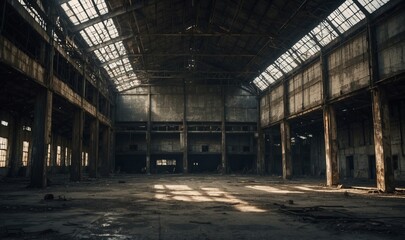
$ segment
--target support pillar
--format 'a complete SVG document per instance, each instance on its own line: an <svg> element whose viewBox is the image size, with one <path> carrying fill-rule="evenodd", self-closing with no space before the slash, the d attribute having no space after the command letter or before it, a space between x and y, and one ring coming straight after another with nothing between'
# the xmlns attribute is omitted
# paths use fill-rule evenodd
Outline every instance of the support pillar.
<svg viewBox="0 0 405 240"><path fill-rule="evenodd" d="M146 162L146 173L149 174L151 173L151 88L149 85L148 96L148 115L147 124L146 141L147 145Z"/></svg>
<svg viewBox="0 0 405 240"><path fill-rule="evenodd" d="M77 109L74 113L73 119L72 142L72 152L70 172L70 180L73 181L80 181L82 177L82 163L83 141L83 135L84 117L84 113L82 109Z"/></svg>
<svg viewBox="0 0 405 240"><path fill-rule="evenodd" d="M187 116L187 95L186 86L184 82L183 87L183 129L181 139L183 151L183 173L187 173L189 172L188 163L188 135Z"/></svg>
<svg viewBox="0 0 405 240"><path fill-rule="evenodd" d="M257 98L257 108L259 115L259 117L257 121L257 166L257 173L261 175L264 174L265 170L265 148L264 143L265 139L265 135L262 128L261 123L261 117L260 119L261 113L260 102L260 98Z"/></svg>
<svg viewBox="0 0 405 240"><path fill-rule="evenodd" d="M269 134L269 139L268 146L269 150L268 159L268 168L267 170L269 174L274 173L275 166L274 151L274 141L273 136L272 129L270 129Z"/></svg>
<svg viewBox="0 0 405 240"><path fill-rule="evenodd" d="M373 117L374 135L375 155L376 161L377 188L384 192L393 192L395 188L394 174L392 165L391 144L390 124L389 111L389 105L385 89L381 88L375 88L372 92L372 101L373 99L372 108Z"/></svg>
<svg viewBox="0 0 405 240"><path fill-rule="evenodd" d="M22 159L23 137L23 125L20 117L16 117L14 118L13 129L12 134L13 134L12 138L10 162L9 163L9 169L8 176L10 177L14 177L18 176L18 174L19 170L22 165Z"/></svg>
<svg viewBox="0 0 405 240"><path fill-rule="evenodd" d="M89 177L92 178L97 178L97 171L98 161L99 155L98 157L99 147L99 123L98 119L95 119L91 122L90 127L90 139L89 160Z"/></svg>
<svg viewBox="0 0 405 240"><path fill-rule="evenodd" d="M335 112L333 107L329 105L326 105L323 110L324 134L325 139L326 169L326 174L327 186L337 185L339 182L338 159L337 152L338 152L337 137L337 129Z"/></svg>
<svg viewBox="0 0 405 240"><path fill-rule="evenodd" d="M283 178L286 179L291 179L292 175L292 171L291 150L291 143L290 130L290 126L288 122L284 120L284 121L281 122L280 127L281 137L282 157L282 164Z"/></svg>
<svg viewBox="0 0 405 240"><path fill-rule="evenodd" d="M111 155L111 134L110 127L107 127L103 130L102 135L102 146L103 152L102 157L101 168L100 173L102 177L109 177L110 175L111 167L111 163L110 159Z"/></svg>
<svg viewBox="0 0 405 240"><path fill-rule="evenodd" d="M32 143L32 152L31 177L30 186L33 187L42 188L46 187L47 183L46 178L46 166L47 148L50 141L51 128L52 114L52 102L53 96L51 91L45 89L41 89L38 93L35 101L33 134Z"/></svg>
<svg viewBox="0 0 405 240"><path fill-rule="evenodd" d="M223 85L222 87L222 105L221 124L221 170L223 174L228 173L227 150L226 147L226 102L225 104L226 98L226 89Z"/></svg>

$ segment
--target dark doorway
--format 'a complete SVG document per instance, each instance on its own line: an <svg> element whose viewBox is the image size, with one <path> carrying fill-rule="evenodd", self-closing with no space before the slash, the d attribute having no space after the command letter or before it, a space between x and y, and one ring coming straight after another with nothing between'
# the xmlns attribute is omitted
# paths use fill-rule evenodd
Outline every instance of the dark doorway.
<svg viewBox="0 0 405 240"><path fill-rule="evenodd" d="M370 155L368 160L369 172L369 179L376 179L376 162L375 155Z"/></svg>
<svg viewBox="0 0 405 240"><path fill-rule="evenodd" d="M146 171L146 155L140 155L142 154L137 155L131 154L127 154L129 155L117 155L116 158L116 170L117 172L128 173L145 173Z"/></svg>
<svg viewBox="0 0 405 240"><path fill-rule="evenodd" d="M193 155L189 155L189 169L191 173L217 173L219 168L221 164L221 155L217 154L205 154L197 155L199 154L195 154Z"/></svg>
<svg viewBox="0 0 405 240"><path fill-rule="evenodd" d="M347 156L346 159L346 177L349 178L353 178L354 176L354 160L352 154L351 156Z"/></svg>

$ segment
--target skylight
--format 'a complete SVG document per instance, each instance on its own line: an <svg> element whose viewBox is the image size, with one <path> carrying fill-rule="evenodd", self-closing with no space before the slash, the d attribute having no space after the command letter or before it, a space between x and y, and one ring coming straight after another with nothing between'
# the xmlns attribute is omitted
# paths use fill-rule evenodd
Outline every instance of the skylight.
<svg viewBox="0 0 405 240"><path fill-rule="evenodd" d="M137 77L127 56L128 55L125 47L122 41L117 41L109 45L101 47L97 47L93 52L102 64L101 65L106 71L115 84L118 91L121 91L140 84L140 82ZM71 0L61 5L61 6L73 24L78 25L99 17L104 14L108 14L108 9L105 0ZM103 21L100 21L80 31L80 34L89 46L90 47L96 46L119 37L118 31L114 23L113 19L110 18Z"/></svg>
<svg viewBox="0 0 405 240"><path fill-rule="evenodd" d="M365 15L352 0L347 0L342 4L326 18L326 20L321 21L316 27L298 41L289 49L271 64L252 82L261 90L264 90L268 86L290 72L304 61L315 55L324 47L335 39L341 34L345 32L352 27L365 18ZM357 0L369 13L372 13L388 2L390 0Z"/></svg>

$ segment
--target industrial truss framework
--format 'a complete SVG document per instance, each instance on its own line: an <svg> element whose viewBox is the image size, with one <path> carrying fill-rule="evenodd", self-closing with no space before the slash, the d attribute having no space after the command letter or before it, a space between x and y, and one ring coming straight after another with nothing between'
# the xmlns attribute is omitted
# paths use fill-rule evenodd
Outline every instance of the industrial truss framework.
<svg viewBox="0 0 405 240"><path fill-rule="evenodd" d="M85 42L84 52L91 54L97 59L99 67L103 68L119 92L144 84L150 83L157 79L199 79L243 82L247 85L252 84L262 91L282 79L292 71L317 54L323 48L390 0L352 0L328 2L323 6L323 1L316 3L322 7L333 6L334 8L320 11L325 16L319 17L313 12L318 5L312 5L306 0L301 3L286 3L282 1L266 2L256 1L251 6L239 0L232 14L225 17L227 5L218 1L189 1L193 3L172 0L166 7L166 2L159 3L164 11L169 11L171 26L168 30L159 28L158 17L165 19L167 15L158 11L158 2L123 0L57 0L59 10L68 19L57 18L57 29L78 37ZM18 0L45 30L47 23L37 9L33 8L30 0ZM300 33L298 23L309 16L310 20L304 24L320 23L310 30ZM279 12L278 18L288 14L290 16L277 22L265 23L274 10ZM288 27L294 31L289 35L280 34ZM297 42L290 38L297 35L303 36ZM291 14L286 9L290 7L297 10ZM184 5L179 17L178 5ZM245 20L243 24L238 24L243 15ZM297 20L300 11L305 13ZM256 16L253 27L249 25ZM272 63L264 68L267 61ZM205 27L203 20L209 23ZM60 41L55 33L55 40ZM201 7L208 2L206 8ZM76 49L78 44L72 43ZM279 29L272 32L271 28ZM261 10L262 3L265 9ZM342 3L335 7L336 3ZM148 16L153 14L154 18Z"/></svg>

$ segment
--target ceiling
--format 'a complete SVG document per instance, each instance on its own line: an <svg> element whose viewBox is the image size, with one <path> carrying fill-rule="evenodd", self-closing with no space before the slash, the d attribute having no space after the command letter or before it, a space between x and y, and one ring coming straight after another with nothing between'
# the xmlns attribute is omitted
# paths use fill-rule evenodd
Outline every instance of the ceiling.
<svg viewBox="0 0 405 240"><path fill-rule="evenodd" d="M247 86L262 90L285 73L281 62L276 66L270 65L288 52L288 57L296 56L288 60L291 68L298 65L308 58L303 55L312 54L310 47L302 48L295 51L292 47L303 41L315 40L314 48L322 47L325 35L336 37L341 34L340 25L347 24L353 16L358 18L349 27L365 17L352 1L330 0L199 0L59 0L59 19L69 36L77 42L77 46L94 57L97 63L111 79L117 91L121 92L141 85L158 84L197 83L223 83ZM373 2L385 2L388 0L375 0L371 1L359 0L363 5ZM346 4L339 14L332 15L337 8L342 9L342 2ZM342 17L342 21L336 23L338 17Z"/></svg>

